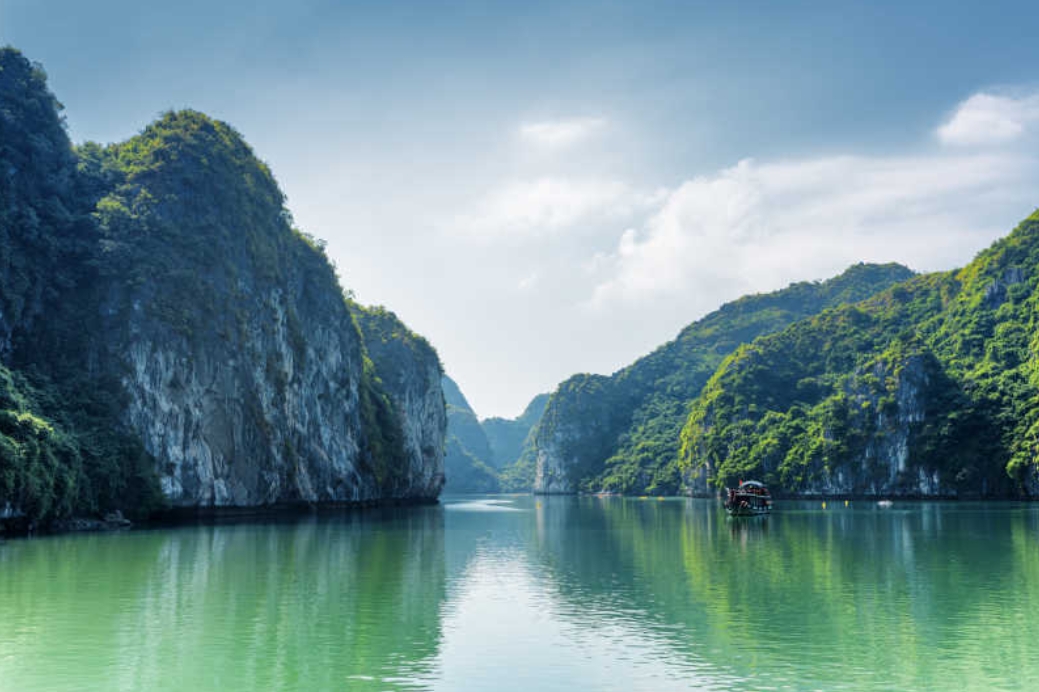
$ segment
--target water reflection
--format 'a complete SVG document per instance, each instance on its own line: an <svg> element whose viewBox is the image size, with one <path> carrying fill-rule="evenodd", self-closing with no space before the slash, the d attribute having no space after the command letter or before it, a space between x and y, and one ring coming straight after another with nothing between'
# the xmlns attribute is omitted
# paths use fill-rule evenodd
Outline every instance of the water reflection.
<svg viewBox="0 0 1039 692"><path fill-rule="evenodd" d="M643 502L615 499L604 502L581 499L559 507L544 503L534 551L556 578L559 594L572 605L562 611L594 630L604 624L596 619L622 619L651 638L667 632L665 644L673 660L727 680L728 688L749 689L770 685L832 689L945 689L952 684L969 689L1024 689L1039 670L1039 657L1027 648L1039 633L1039 626L1027 616L1036 604L1037 512L1033 506L912 504L883 512L871 504L824 511L815 503L790 503L769 519L732 520L720 512L714 503L695 501ZM558 530L576 524L580 530Z"/></svg>
<svg viewBox="0 0 1039 692"><path fill-rule="evenodd" d="M280 524L261 523L10 542L0 550L0 690L326 690L661 690L848 689L863 690L1028 689L1039 674L1039 626L1031 616L1039 606L1039 507L1007 504L898 504L886 510L870 503L831 506L786 502L768 519L730 520L712 500L496 497L447 499L441 507L324 517Z"/></svg>
<svg viewBox="0 0 1039 692"><path fill-rule="evenodd" d="M409 689L428 676L440 644L439 609L445 590L442 517L439 511L420 509L404 512L359 514L286 523L223 525L113 535L71 536L11 543L0 550L0 690L122 690Z"/></svg>

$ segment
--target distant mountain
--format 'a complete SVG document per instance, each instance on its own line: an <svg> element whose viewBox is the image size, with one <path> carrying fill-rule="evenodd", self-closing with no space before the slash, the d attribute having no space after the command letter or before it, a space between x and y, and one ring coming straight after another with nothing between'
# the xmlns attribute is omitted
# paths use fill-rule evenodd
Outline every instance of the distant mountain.
<svg viewBox="0 0 1039 692"><path fill-rule="evenodd" d="M527 454L527 463L535 467L534 492L567 493L583 490L603 490L627 493L677 493L682 485L679 459L679 435L688 415L688 407L726 356L738 347L762 335L780 330L799 320L836 305L861 300L913 275L912 271L898 264L859 264L824 282L801 282L772 293L747 296L726 305L682 330L677 338L611 376L577 374L561 384L551 396Z"/></svg>
<svg viewBox="0 0 1039 692"><path fill-rule="evenodd" d="M680 470L689 489L701 493L750 475L765 480L780 492L883 495L1036 495L1039 491L1039 320L1039 211L959 271L923 275L898 284L865 301L832 309L738 349L726 359L693 405L683 430Z"/></svg>
<svg viewBox="0 0 1039 692"><path fill-rule="evenodd" d="M482 425L491 446L496 466L500 469L515 463L523 453L524 445L532 428L539 422L547 404L550 395L546 393L535 396L528 405L520 417L513 419L494 417L483 420Z"/></svg>
<svg viewBox="0 0 1039 692"><path fill-rule="evenodd" d="M506 492L528 492L532 491L535 475L536 455L534 441L538 426L551 396L547 393L538 395L530 402L521 416L515 420L494 418L483 421L483 425L496 452L496 457L498 461L501 489Z"/></svg>
<svg viewBox="0 0 1039 692"><path fill-rule="evenodd" d="M530 482L516 484L515 472L510 469L520 457L531 430L540 418L548 395L539 395L530 403L518 419L492 418L480 422L456 383L445 375L442 383L448 414L448 427L445 466L446 477L445 493L483 493L487 492L529 490Z"/></svg>
<svg viewBox="0 0 1039 692"><path fill-rule="evenodd" d="M486 435L470 405L455 382L445 374L442 379L448 421L445 463L445 493L486 493L497 492L499 488L497 472L492 463L493 454Z"/></svg>
<svg viewBox="0 0 1039 692"><path fill-rule="evenodd" d="M471 412L473 411L469 403L457 384L450 377L445 375L441 379L442 388L445 402L445 405Z"/></svg>

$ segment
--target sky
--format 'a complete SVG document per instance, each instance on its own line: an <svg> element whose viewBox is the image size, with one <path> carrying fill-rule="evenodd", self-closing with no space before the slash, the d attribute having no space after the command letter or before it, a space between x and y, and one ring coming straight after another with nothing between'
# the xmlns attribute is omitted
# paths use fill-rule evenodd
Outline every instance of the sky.
<svg viewBox="0 0 1039 692"><path fill-rule="evenodd" d="M74 141L123 141L168 108L193 107L232 124L273 169L299 227L323 239L345 285L364 303L385 305L430 340L480 417L518 415L531 398L577 372L611 373L675 336L683 326L738 296L832 276L856 261L901 262L920 272L959 267L1039 206L1039 56L1034 39L1039 3L582 1L336 2L325 0L146 3L134 0L0 0L0 44L11 44L45 67Z"/></svg>

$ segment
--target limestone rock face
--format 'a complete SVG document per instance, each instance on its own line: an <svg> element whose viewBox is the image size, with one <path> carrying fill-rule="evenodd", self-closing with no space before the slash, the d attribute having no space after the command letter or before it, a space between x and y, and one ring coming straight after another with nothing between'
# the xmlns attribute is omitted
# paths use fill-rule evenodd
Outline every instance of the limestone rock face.
<svg viewBox="0 0 1039 692"><path fill-rule="evenodd" d="M303 502L362 502L386 499L433 499L438 495L443 473L444 406L437 353L389 312L365 309L344 295L320 244L291 227L282 196L269 172L231 128L195 112L170 113L140 136L158 154L138 164L97 206L107 263L102 266L98 333L93 358L100 373L119 379L125 398L124 421L155 459L163 494L175 507L248 506Z"/></svg>
<svg viewBox="0 0 1039 692"><path fill-rule="evenodd" d="M576 488L568 473L568 465L564 457L558 453L558 445L553 442L547 442L544 446L537 448L537 460L535 469L534 492L538 494L572 494L576 492Z"/></svg>
<svg viewBox="0 0 1039 692"><path fill-rule="evenodd" d="M577 375L562 384L549 402L534 435L536 462L533 491L539 494L570 494L580 491L579 483L593 473L607 455L613 443L613 433L620 423L623 407L617 405L616 387L610 378L597 375Z"/></svg>
<svg viewBox="0 0 1039 692"><path fill-rule="evenodd" d="M867 374L874 381L892 383L886 403L881 394L859 382L850 385L847 392L850 410L869 410L871 420L863 421L860 433L865 442L849 461L828 469L824 468L800 490L806 495L929 496L955 493L955 488L941 486L938 469L921 464L912 453L921 427L929 413L929 400L934 394L932 378L935 360L927 355L918 354L909 357L894 367L888 364L876 363Z"/></svg>
<svg viewBox="0 0 1039 692"><path fill-rule="evenodd" d="M364 336L367 350L383 389L392 404L390 427L399 432L400 450L405 461L406 472L397 476L392 492L393 497L434 498L438 496L444 484L444 460L447 413L441 381L443 371L436 353L425 340L409 331L393 313L380 309L357 308L355 314Z"/></svg>
<svg viewBox="0 0 1039 692"><path fill-rule="evenodd" d="M884 497L893 496L927 497L956 495L960 489L948 478L943 479L940 469L920 460L934 456L916 453L925 445L941 445L942 441L935 431L943 428L945 414L936 403L949 394L948 382L944 381L940 365L932 354L915 353L895 362L877 361L849 381L844 390L844 413L838 418L845 422L839 434L833 429L823 429L824 441L844 444L827 459L821 459L803 471L804 476L796 486L783 482L782 459L769 457L757 473L763 478L775 478L780 486L777 490L807 496L859 495ZM707 455L701 452L697 456L705 461L688 471L684 479L686 494L709 497L719 491L711 483L716 473ZM716 423L708 417L702 425L709 427Z"/></svg>
<svg viewBox="0 0 1039 692"><path fill-rule="evenodd" d="M117 347L108 351L108 361L123 367L122 384L127 397L126 421L157 461L163 492L171 504L193 506L256 505L290 501L353 501L377 498L379 490L360 462L363 439L359 403L359 388L362 371L361 338L343 307L337 316L331 305L300 304L296 297L273 288L266 291L254 290L239 308L244 320L239 330L234 314L217 317L211 332L192 338L176 335L147 313L136 296L121 297L132 306ZM286 317L290 310L306 328L306 339L290 335ZM330 309L331 314L321 315L320 308Z"/></svg>

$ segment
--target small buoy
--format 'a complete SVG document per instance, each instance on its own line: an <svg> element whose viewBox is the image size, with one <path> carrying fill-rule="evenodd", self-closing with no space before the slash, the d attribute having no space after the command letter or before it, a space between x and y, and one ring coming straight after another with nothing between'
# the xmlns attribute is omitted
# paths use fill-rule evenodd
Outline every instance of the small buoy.
<svg viewBox="0 0 1039 692"><path fill-rule="evenodd" d="M659 496L657 498L658 501L663 501L665 497Z"/></svg>
<svg viewBox="0 0 1039 692"><path fill-rule="evenodd" d="M646 500L647 498L647 496L640 496L639 499L642 500Z"/></svg>
<svg viewBox="0 0 1039 692"><path fill-rule="evenodd" d="M542 503L539 501L537 502L536 503L536 508L540 508L542 507Z"/></svg>
<svg viewBox="0 0 1039 692"><path fill-rule="evenodd" d="M849 501L847 500L844 501L844 506L847 507L849 506Z"/></svg>
<svg viewBox="0 0 1039 692"><path fill-rule="evenodd" d="M827 505L828 504L824 501L821 503L822 509L826 509Z"/></svg>

